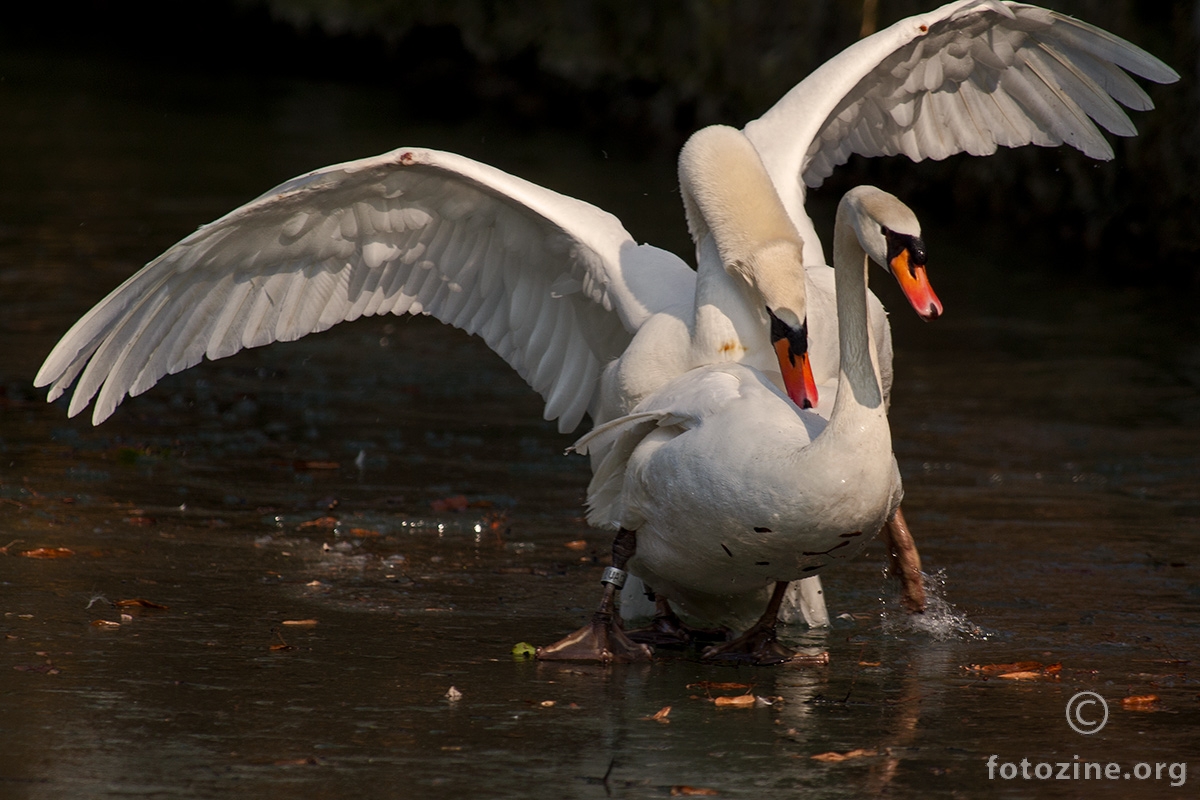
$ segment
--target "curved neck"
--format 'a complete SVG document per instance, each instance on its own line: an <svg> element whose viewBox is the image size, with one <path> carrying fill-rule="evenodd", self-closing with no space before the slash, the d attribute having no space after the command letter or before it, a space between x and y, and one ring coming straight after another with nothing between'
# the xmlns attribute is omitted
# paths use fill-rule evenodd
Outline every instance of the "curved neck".
<svg viewBox="0 0 1200 800"><path fill-rule="evenodd" d="M697 246L698 275L695 302L695 320L692 330L692 356L695 364L737 361L769 369L777 361L769 339L768 307L795 327L805 320L805 285L801 257L803 246L753 146L740 131L723 126L710 126L694 133L681 151L679 165L680 186L690 231Z"/></svg>
<svg viewBox="0 0 1200 800"><path fill-rule="evenodd" d="M856 404L871 409L882 408L882 398L873 348L871 347L867 311L867 280L868 258L848 217L852 213L843 202L838 209L835 227L834 252L835 278L840 354L838 396L832 413L836 416L843 404L851 402L851 393Z"/></svg>

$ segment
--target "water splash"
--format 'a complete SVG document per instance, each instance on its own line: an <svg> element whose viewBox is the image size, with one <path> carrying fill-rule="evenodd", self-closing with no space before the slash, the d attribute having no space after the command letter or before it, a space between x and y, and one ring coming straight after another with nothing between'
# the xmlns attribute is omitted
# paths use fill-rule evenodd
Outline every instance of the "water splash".
<svg viewBox="0 0 1200 800"><path fill-rule="evenodd" d="M923 614L911 614L901 608L894 596L882 598L881 624L884 633L891 636L900 636L915 633L930 637L938 641L959 640L985 641L994 638L995 634L982 628L969 620L967 616L945 598L947 579L945 569L932 574L922 573L926 597L926 608Z"/></svg>

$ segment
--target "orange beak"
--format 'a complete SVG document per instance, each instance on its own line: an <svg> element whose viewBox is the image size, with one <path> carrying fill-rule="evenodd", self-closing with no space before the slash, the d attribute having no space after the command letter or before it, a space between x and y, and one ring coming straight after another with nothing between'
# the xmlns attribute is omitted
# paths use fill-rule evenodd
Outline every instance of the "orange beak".
<svg viewBox="0 0 1200 800"><path fill-rule="evenodd" d="M799 408L806 409L815 407L818 401L817 388L812 373L807 350L804 350L797 355L794 351L791 337L775 339L773 344L781 370L787 394Z"/></svg>
<svg viewBox="0 0 1200 800"><path fill-rule="evenodd" d="M921 318L927 321L938 318L944 309L928 281L924 263L917 264L912 262L910 249L904 247L890 259L889 265L907 299Z"/></svg>

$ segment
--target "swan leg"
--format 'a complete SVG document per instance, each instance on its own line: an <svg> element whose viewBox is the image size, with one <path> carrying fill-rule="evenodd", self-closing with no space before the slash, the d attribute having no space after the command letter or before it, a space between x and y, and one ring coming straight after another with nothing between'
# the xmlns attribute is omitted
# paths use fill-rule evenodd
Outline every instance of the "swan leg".
<svg viewBox="0 0 1200 800"><path fill-rule="evenodd" d="M655 595L656 613L649 627L628 631L628 637L634 641L656 646L673 647L686 647L698 641L721 642L730 640L730 632L725 628L702 629L689 626L681 620L671 607L667 598Z"/></svg>
<svg viewBox="0 0 1200 800"><path fill-rule="evenodd" d="M636 549L636 534L622 528L614 539L611 568L605 571L602 581L604 588L600 604L588 624L558 642L538 649L536 658L540 660L597 661L604 663L646 661L652 658L652 649L646 645L632 641L624 632L615 614L615 596L624 582L624 568Z"/></svg>
<svg viewBox="0 0 1200 800"><path fill-rule="evenodd" d="M896 511L886 522L883 531L883 539L887 549L891 573L899 579L901 586L901 603L905 609L911 613L921 613L925 610L926 602L921 566L920 556L911 533L903 516L901 509L897 507Z"/></svg>
<svg viewBox="0 0 1200 800"><path fill-rule="evenodd" d="M778 580L766 609L760 619L744 633L732 641L712 646L703 652L702 657L706 660L745 663L757 665L770 665L786 663L800 663L823 664L828 663L828 654L824 653L817 656L802 655L778 642L776 627L779 610L790 583Z"/></svg>

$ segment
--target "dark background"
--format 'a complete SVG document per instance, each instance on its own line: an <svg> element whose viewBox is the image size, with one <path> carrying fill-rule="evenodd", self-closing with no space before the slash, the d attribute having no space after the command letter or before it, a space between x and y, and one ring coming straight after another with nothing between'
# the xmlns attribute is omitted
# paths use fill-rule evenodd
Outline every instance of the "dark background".
<svg viewBox="0 0 1200 800"><path fill-rule="evenodd" d="M392 87L405 115L453 122L491 113L531 130L553 127L572 131L596 147L631 154L672 151L698 126L720 122L739 126L761 114L797 81L858 38L867 14L878 28L936 5L918 0L744 0L740 2L632 3L615 0L161 0L78 0L62 3L24 3L6 8L0 47L60 47L65 54L115 53L144 68L308 78ZM1195 183L1200 173L1200 104L1196 86L1200 3L1185 1L1052 0L1043 4L1115 32L1164 59L1183 76L1175 86L1146 86L1158 108L1150 113L1132 113L1140 137L1115 140L1116 161L1098 164L1067 148L1023 148L986 158L960 156L915 168L905 159L855 159L826 182L832 196L861 181L883 184L940 222L984 228L1015 243L1014 260L1029 246L1053 252L1062 267L1115 285L1150 284L1200 289L1200 241Z"/></svg>

